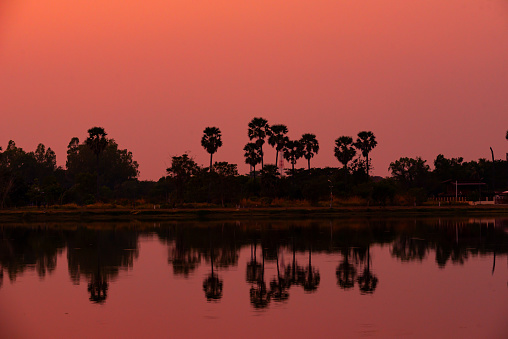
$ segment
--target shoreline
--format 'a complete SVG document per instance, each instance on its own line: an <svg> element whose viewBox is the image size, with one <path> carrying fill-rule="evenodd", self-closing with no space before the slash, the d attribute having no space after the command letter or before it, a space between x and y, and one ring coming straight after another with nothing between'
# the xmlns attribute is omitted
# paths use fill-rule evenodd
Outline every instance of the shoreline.
<svg viewBox="0 0 508 339"><path fill-rule="evenodd" d="M229 208L194 208L160 209L104 208L92 208L60 209L56 208L40 209L12 209L0 210L0 223L17 222L44 222L51 221L55 222L82 221L180 221L235 220L258 219L258 220L275 219L343 219L363 217L369 218L378 217L402 218L413 217L456 217L491 216L508 217L508 205L456 205L452 206L418 206L414 207L398 206L390 206L384 207L376 206L368 207L364 206L336 207L331 208L323 207L281 207Z"/></svg>

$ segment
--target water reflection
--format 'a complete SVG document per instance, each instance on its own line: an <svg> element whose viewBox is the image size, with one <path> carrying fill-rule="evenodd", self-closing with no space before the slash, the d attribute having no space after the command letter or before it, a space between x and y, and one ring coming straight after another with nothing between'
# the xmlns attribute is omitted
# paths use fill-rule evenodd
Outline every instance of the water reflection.
<svg viewBox="0 0 508 339"><path fill-rule="evenodd" d="M68 270L72 283L79 285L83 276L88 282L88 291L90 295L90 301L96 303L102 303L106 301L109 282L117 277L120 269L128 270L133 268L134 259L138 257L138 233L132 229L118 229L109 227L98 229L79 227L74 231L69 233L67 239L67 252Z"/></svg>
<svg viewBox="0 0 508 339"><path fill-rule="evenodd" d="M434 257L437 266L443 269L448 265L463 265L471 256L490 254L493 258L491 274L495 272L497 257L508 253L507 219L487 220L418 219L414 220L374 220L307 222L279 222L189 223L168 223L154 227L148 224L128 225L98 224L74 226L0 225L0 288L5 285L4 274L13 284L17 276L28 270L34 270L42 280L55 270L58 254L67 251L67 269L72 283L79 284L84 279L87 284L89 300L93 303L105 303L112 282L119 277L119 272L132 269L139 254L139 235L155 234L167 249L167 261L175 276L190 280L201 264L205 263L209 270L202 283L203 292L207 301L221 301L228 283L223 276L222 271L239 265L240 252L244 247L249 254L242 263L245 267L245 282L249 287L248 299L254 309L265 309L272 303L287 302L294 288L300 288L307 293L318 292L321 281L320 267L313 264L313 255L325 253L339 259L335 267L336 284L341 290L348 291L357 288L360 294L374 294L379 284L379 274L376 270L376 258L371 255L371 246L388 245L393 258L405 262L419 262ZM267 274L267 266L276 273ZM284 256L289 257L289 263L284 264Z"/></svg>

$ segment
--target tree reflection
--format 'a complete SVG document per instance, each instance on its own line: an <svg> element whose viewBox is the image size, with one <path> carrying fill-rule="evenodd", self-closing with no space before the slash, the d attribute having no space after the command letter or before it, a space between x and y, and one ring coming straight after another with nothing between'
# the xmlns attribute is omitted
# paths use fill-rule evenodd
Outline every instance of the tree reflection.
<svg viewBox="0 0 508 339"><path fill-rule="evenodd" d="M262 265L258 262L257 261L257 254L256 256L257 249L257 244L255 243L250 246L251 252L250 250L251 254L250 261L247 263L246 280L249 283L254 283L259 280L261 279L262 269Z"/></svg>
<svg viewBox="0 0 508 339"><path fill-rule="evenodd" d="M214 248L211 244L211 271L210 275L206 277L203 283L203 289L205 293L206 299L209 301L217 301L222 298L223 286L223 282L214 272L214 263L215 259L214 254Z"/></svg>
<svg viewBox="0 0 508 339"><path fill-rule="evenodd" d="M299 279L298 279L300 283L303 287L306 292L311 292L316 291L318 287L320 282L320 276L319 272L316 268L312 266L312 259L311 261L312 253L312 247L309 250L309 257L308 266L304 270L300 271Z"/></svg>
<svg viewBox="0 0 508 339"><path fill-rule="evenodd" d="M16 280L17 275L22 273L27 269L35 269L40 279L44 278L47 274L51 274L55 270L57 262L57 257L65 245L63 234L61 231L57 231L38 226L25 227L19 226L10 227L0 226L0 285L3 280L3 271L7 274L11 282Z"/></svg>
<svg viewBox="0 0 508 339"><path fill-rule="evenodd" d="M71 234L68 241L68 268L71 279L74 284L79 284L82 275L88 280L87 289L89 293L89 300L94 303L104 303L107 298L107 294L109 286L109 281L117 277L119 269L127 269L132 268L134 260L138 256L137 235L135 231L129 229L121 230L110 229L106 230L94 230L87 228L80 228Z"/></svg>
<svg viewBox="0 0 508 339"><path fill-rule="evenodd" d="M275 302L279 302L286 301L289 297L288 288L290 287L290 283L282 274L281 276L279 261L279 254L277 250L276 266L277 268L277 277L273 279L270 283L270 294Z"/></svg>
<svg viewBox="0 0 508 339"><path fill-rule="evenodd" d="M178 239L168 246L168 263L172 265L174 275L182 275L187 278L199 265L201 261L201 253L196 249L190 248L186 246L185 242L180 239Z"/></svg>
<svg viewBox="0 0 508 339"><path fill-rule="evenodd" d="M371 246L367 247L367 257L366 259L367 265L364 269L362 274L358 277L358 282L361 294L369 294L373 293L377 286L378 280L378 278L371 272L370 267L370 247Z"/></svg>
<svg viewBox="0 0 508 339"><path fill-rule="evenodd" d="M402 235L392 244L392 255L393 255L399 258L403 261L407 261L416 260L421 261L425 258L427 251L427 245L425 240L406 235Z"/></svg>
<svg viewBox="0 0 508 339"><path fill-rule="evenodd" d="M262 263L260 273L258 277L254 282L255 283L251 286L250 293L250 301L252 305L256 308L265 308L269 305L271 297L270 293L267 289L266 284L264 280L265 258L265 249L261 244L262 254Z"/></svg>
<svg viewBox="0 0 508 339"><path fill-rule="evenodd" d="M343 260L336 269L337 283L341 288L346 290L354 287L355 279L356 281L357 271L354 265L350 263L349 259L351 248L346 247L341 250L343 256Z"/></svg>

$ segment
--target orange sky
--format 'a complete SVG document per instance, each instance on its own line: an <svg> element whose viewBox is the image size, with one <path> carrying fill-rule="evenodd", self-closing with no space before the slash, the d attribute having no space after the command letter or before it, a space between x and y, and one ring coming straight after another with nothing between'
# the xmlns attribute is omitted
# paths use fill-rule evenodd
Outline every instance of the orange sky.
<svg viewBox="0 0 508 339"><path fill-rule="evenodd" d="M373 130L379 143L372 155L375 175L388 175L388 164L402 156L421 156L431 163L439 152L448 157L463 156L467 161L490 156L491 145L497 158L504 158L508 145L504 138L508 125L508 0L313 0L271 1L195 0L75 0L1 0L0 6L0 145L5 148L10 138L26 150L34 150L39 141L56 150L59 165L65 165L66 147L72 137L85 138L87 128L101 125L122 147L131 150L139 163L142 179L157 179L164 174L172 156L189 151L198 163L207 165L209 156L199 144L203 128L215 125L222 130L224 146L214 155L215 160L237 163L241 173L247 172L242 149L248 141L247 124L254 116L262 116L272 124L287 123L292 139L308 132L316 134L322 148L311 164L318 166L339 166L333 155L333 140L342 135L353 135L362 130ZM265 164L275 161L275 152L267 147ZM304 158L297 166L306 166Z"/></svg>

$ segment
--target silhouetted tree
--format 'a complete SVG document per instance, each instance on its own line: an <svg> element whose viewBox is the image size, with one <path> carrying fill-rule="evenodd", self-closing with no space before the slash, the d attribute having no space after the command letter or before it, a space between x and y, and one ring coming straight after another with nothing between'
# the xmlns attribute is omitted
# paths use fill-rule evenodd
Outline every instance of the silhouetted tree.
<svg viewBox="0 0 508 339"><path fill-rule="evenodd" d="M184 192L185 186L192 176L193 177L199 171L199 167L192 158L189 157L188 154L184 154L181 156L172 156L172 162L171 167L167 168L167 173L174 178L176 184L177 198L182 202L184 197Z"/></svg>
<svg viewBox="0 0 508 339"><path fill-rule="evenodd" d="M203 136L201 140L201 144L210 155L210 167L209 171L212 172L212 157L214 153L218 150L218 148L222 146L221 131L216 127L206 127L203 132Z"/></svg>
<svg viewBox="0 0 508 339"><path fill-rule="evenodd" d="M392 175L404 188L419 187L423 187L425 186L430 169L428 165L425 164L426 161L418 157L416 159L412 158L402 157L400 159L390 163L389 170L391 171Z"/></svg>
<svg viewBox="0 0 508 339"><path fill-rule="evenodd" d="M89 135L85 141L85 143L92 151L96 157L96 170L97 174L96 185L96 198L99 199L99 158L101 154L107 146L108 142L107 137L106 139L107 134L104 129L105 128L99 127L93 127L88 130Z"/></svg>
<svg viewBox="0 0 508 339"><path fill-rule="evenodd" d="M295 169L294 168L296 163L298 159L302 157L303 153L303 147L299 140L289 140L286 144L283 151L284 151L284 157L287 161L291 163L292 167L292 172L293 176L294 174Z"/></svg>
<svg viewBox="0 0 508 339"><path fill-rule="evenodd" d="M275 165L278 166L278 158L279 152L283 151L285 144L290 140L287 136L288 130L287 126L282 124L277 124L272 126L271 125L268 141L269 144L276 149L276 160Z"/></svg>
<svg viewBox="0 0 508 339"><path fill-rule="evenodd" d="M251 166L253 170L253 174L254 178L256 177L255 166L261 162L262 160L262 156L260 152L260 150L256 145L255 143L247 143L244 148L245 153L244 154L245 159L245 163L250 165Z"/></svg>
<svg viewBox="0 0 508 339"><path fill-rule="evenodd" d="M268 134L270 130L270 126L268 125L267 120L260 117L257 117L252 119L248 126L248 136L250 140L256 139L255 144L259 149L259 154L261 158L261 167L265 166L263 160L264 156L263 149L263 145Z"/></svg>
<svg viewBox="0 0 508 339"><path fill-rule="evenodd" d="M377 142L374 134L370 131L362 131L358 133L357 141L354 144L355 147L360 150L366 161L366 172L369 177L369 170L370 168L369 163L369 159L368 154L377 146Z"/></svg>
<svg viewBox="0 0 508 339"><path fill-rule="evenodd" d="M356 154L356 148L355 150L352 137L346 136L341 136L335 140L334 154L337 159L343 166L345 185L347 185L347 181L348 169L347 164L353 159Z"/></svg>
<svg viewBox="0 0 508 339"><path fill-rule="evenodd" d="M318 153L319 149L319 144L314 134L306 133L307 134L303 134L300 140L300 144L302 145L304 158L307 159L308 163L308 168L310 171L310 161L313 156Z"/></svg>

